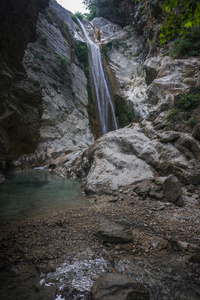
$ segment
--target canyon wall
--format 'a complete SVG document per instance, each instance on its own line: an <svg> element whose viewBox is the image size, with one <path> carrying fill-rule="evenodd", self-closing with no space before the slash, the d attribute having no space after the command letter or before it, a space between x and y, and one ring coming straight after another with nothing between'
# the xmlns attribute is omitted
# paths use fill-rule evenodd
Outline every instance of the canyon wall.
<svg viewBox="0 0 200 300"><path fill-rule="evenodd" d="M184 184L200 184L200 144L199 140L200 116L199 112L200 94L200 60L198 55L175 57L167 53L168 48L160 47L159 42L149 42L150 35L154 41L160 21L154 22L154 29L150 29L153 22L151 18L142 23L136 23L138 18L142 18L147 12L145 6L142 14L133 3L132 8L132 20L130 24L123 27L119 25L101 17L94 18L91 23L98 33L98 42L102 45L103 51L112 74L116 81L116 86L114 96L117 115L120 119L120 112L128 115L131 111L135 116L129 126L107 134L101 137L89 148L77 156L57 158L55 162L57 172L73 177L77 176L84 178L84 188L86 192L99 193L112 190L127 184L135 183L156 177L163 181L166 176L173 174ZM153 17L159 14L160 5L154 6ZM148 37L140 32L149 27ZM117 22L111 15L110 19ZM91 24L88 28L91 33Z"/></svg>
<svg viewBox="0 0 200 300"><path fill-rule="evenodd" d="M48 8L35 6L33 22L27 25L23 42L17 41L13 46L5 40L5 46L1 50L1 128L1 168L6 169L9 161L14 168L21 169L47 164L59 174L84 178L84 187L87 192L99 192L116 189L121 185L174 174L184 184L200 184L200 109L199 105L200 73L200 60L198 55L189 55L176 57L170 54L171 44L161 48L158 42L158 29L163 18L160 4L151 0L151 10L149 14L147 3L143 0L141 4L124 0L117 3L115 14L110 14L111 6L106 7L109 20L102 17L96 17L90 22L84 21L86 29L96 42L100 44L105 66L113 89L112 93L117 117L121 129L109 133L101 137L93 144L94 139L88 117L95 119L95 115L90 106L89 100L88 77L89 67L86 63L87 52L80 53L86 45L80 27L70 13L52 0ZM8 13L5 6L2 25L6 27ZM20 14L15 21L24 23L28 16ZM16 28L22 30L21 23ZM16 40L10 35L10 41Z"/></svg>
<svg viewBox="0 0 200 300"><path fill-rule="evenodd" d="M5 49L2 49L1 70L2 83L1 98L1 168L6 169L8 163L12 161L12 166L20 169L37 166L44 163L45 161L62 153L85 147L92 143L94 139L90 127L87 109L88 103L87 82L82 65L77 58L75 51L75 44L77 40L83 41L77 24L71 18L72 14L63 8L54 1L50 1L49 7L40 12L40 5L31 2L30 7L34 13L34 22L28 24L27 7L17 7L20 13L16 15L16 22L21 23L17 34L11 35L9 26L5 41L9 37L15 48L5 43ZM5 9L5 18L9 24L8 13ZM20 26L26 27L25 36L20 32L24 30ZM17 11L13 3L13 14ZM48 1L45 7L43 2L43 8L47 7ZM35 10L36 4L39 8Z"/></svg>

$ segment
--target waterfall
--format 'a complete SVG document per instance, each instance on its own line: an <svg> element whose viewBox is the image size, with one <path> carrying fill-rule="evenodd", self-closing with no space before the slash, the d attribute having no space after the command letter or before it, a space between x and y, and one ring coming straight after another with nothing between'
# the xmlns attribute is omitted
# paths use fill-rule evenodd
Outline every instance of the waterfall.
<svg viewBox="0 0 200 300"><path fill-rule="evenodd" d="M94 90L96 98L98 118L101 132L102 135L110 131L118 129L117 121L116 119L114 107L111 96L106 79L103 64L102 58L100 50L99 45L95 44L90 38L83 24L78 20L84 35L86 39L89 52L89 58L92 80L93 80Z"/></svg>

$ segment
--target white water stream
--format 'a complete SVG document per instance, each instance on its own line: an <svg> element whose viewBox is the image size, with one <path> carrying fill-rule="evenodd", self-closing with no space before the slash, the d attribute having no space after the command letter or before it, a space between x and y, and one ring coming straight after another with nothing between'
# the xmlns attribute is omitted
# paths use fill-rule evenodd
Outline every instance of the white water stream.
<svg viewBox="0 0 200 300"><path fill-rule="evenodd" d="M78 20L82 30L87 42L89 52L89 56L91 73L93 81L95 94L97 103L97 107L100 129L102 135L112 130L118 129L117 121L116 119L114 107L109 90L104 71L101 53L100 50L99 45L93 42L90 38L83 24Z"/></svg>

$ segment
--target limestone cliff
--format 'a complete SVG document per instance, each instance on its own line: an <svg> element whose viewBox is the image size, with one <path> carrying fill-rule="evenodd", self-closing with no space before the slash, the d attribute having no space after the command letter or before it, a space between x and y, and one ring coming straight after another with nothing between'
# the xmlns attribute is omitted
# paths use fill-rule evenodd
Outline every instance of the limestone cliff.
<svg viewBox="0 0 200 300"><path fill-rule="evenodd" d="M39 12L44 10L47 6L49 1L45 0L40 1L36 0L29 1L28 5L20 0L15 1L9 0L0 2L0 37L1 41L0 54L0 158L0 168L6 168L6 162L23 153L33 151L36 147L39 136L39 125L42 112L41 104L42 98L39 81L30 81L27 77L22 62L23 56L28 43L36 39L36 24Z"/></svg>
<svg viewBox="0 0 200 300"><path fill-rule="evenodd" d="M4 43L1 49L1 88L0 103L1 107L0 146L1 168L5 169L10 161L17 159L12 165L19 168L32 167L43 163L47 159L67 151L71 151L71 147L77 149L88 146L94 140L89 125L87 107L88 103L87 86L87 81L81 64L78 60L75 53L75 39L82 40L78 27L71 17L71 13L67 11L54 1L50 1L49 7L47 7L49 1L31 1L28 6L23 6L23 1L10 1L2 6L1 13L2 21L1 39Z"/></svg>
<svg viewBox="0 0 200 300"><path fill-rule="evenodd" d="M57 171L72 176L79 176L84 178L84 186L86 191L99 192L115 189L120 186L135 182L142 181L151 178L173 174L184 184L200 184L200 154L199 129L200 119L199 115L200 63L199 56L186 56L174 57L167 55L165 48L160 47L156 39L160 20L156 20L159 14L160 6L151 1L153 8L152 15L144 20L144 13L148 16L147 9L143 3L143 7L133 4L130 8L132 12L128 19L129 23L122 27L117 23L117 18L109 17L115 24L101 17L92 19L92 23L98 33L99 42L104 45L106 58L116 82L115 97L116 110L119 103L125 103L137 118L130 126L107 134L99 139L79 156L70 156L55 161ZM156 41L150 43L149 38ZM122 1L125 6L126 1Z"/></svg>

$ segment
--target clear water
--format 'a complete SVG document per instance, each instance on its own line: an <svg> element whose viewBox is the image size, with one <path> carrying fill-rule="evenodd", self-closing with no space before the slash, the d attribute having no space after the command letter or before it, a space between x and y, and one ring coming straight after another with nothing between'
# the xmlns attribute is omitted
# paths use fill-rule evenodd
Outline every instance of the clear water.
<svg viewBox="0 0 200 300"><path fill-rule="evenodd" d="M9 228L31 219L41 218L58 212L79 207L88 206L90 203L89 198L82 195L81 190L81 181L66 179L54 174L48 170L31 170L13 174L7 177L5 182L0 185L0 225L1 229Z"/></svg>

